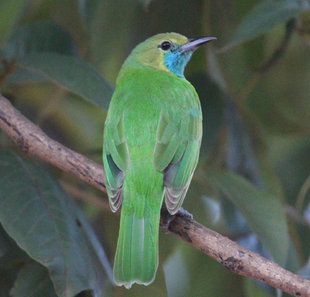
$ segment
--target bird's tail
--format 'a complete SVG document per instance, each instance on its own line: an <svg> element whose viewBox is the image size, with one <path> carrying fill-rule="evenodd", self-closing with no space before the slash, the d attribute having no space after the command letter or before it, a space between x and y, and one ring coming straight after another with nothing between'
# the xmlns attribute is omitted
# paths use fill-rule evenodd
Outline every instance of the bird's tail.
<svg viewBox="0 0 310 297"><path fill-rule="evenodd" d="M143 188L143 185L128 186L128 183L124 182L123 193L123 202L121 214L120 227L116 253L114 263L114 279L117 285L123 285L128 289L135 283L147 285L151 283L154 279L158 265L158 232L159 226L160 210L163 198L162 181L162 177L155 187L154 180L152 181L153 187L145 191L144 196L137 193L134 188L138 187Z"/></svg>

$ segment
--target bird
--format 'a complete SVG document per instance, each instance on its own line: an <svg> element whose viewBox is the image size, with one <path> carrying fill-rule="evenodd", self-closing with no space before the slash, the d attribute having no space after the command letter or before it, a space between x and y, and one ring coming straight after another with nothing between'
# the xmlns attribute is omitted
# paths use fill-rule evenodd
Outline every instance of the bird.
<svg viewBox="0 0 310 297"><path fill-rule="evenodd" d="M202 135L202 113L199 98L193 86L184 76L184 70L194 51L202 45L216 39L215 37L188 38L178 33L160 33L149 38L135 47L125 61L117 77L115 90L110 103L104 127L103 158L105 181L111 211L116 212L121 206L121 214L119 232L113 270L115 284L129 289L134 283L148 285L154 281L158 265L158 239L160 212L163 202L171 215L175 215L182 205L198 161Z"/></svg>

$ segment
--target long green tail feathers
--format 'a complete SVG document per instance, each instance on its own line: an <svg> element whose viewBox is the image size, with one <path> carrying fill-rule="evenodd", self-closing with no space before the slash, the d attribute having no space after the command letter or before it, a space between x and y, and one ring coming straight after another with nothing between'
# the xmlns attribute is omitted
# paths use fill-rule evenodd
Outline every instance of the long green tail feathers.
<svg viewBox="0 0 310 297"><path fill-rule="evenodd" d="M114 264L114 279L117 285L123 285L128 289L135 283L147 285L151 283L154 279L158 265L158 237L159 219L160 211L156 209L149 213L145 213L144 217L139 217L134 213L128 214L122 211L121 217L120 228L117 247Z"/></svg>

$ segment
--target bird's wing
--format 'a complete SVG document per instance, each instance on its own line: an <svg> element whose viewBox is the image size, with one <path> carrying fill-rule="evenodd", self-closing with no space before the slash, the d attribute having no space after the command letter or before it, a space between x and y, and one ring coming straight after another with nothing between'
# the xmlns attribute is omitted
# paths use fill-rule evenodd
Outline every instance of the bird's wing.
<svg viewBox="0 0 310 297"><path fill-rule="evenodd" d="M126 169L128 160L128 151L126 141L124 136L123 113L119 112L117 117L114 112L113 119L108 118L105 124L104 138L103 159L105 170L106 187L108 192L110 207L114 213L120 206L122 202L122 188L124 177L124 170Z"/></svg>
<svg viewBox="0 0 310 297"><path fill-rule="evenodd" d="M184 199L198 161L201 140L202 130L201 124L202 120L200 106L198 103L194 108L193 106L176 113L175 110L162 111L159 122L157 132L157 140L154 152L154 164L157 170L164 172L164 184L166 189L165 196L165 200L168 211L172 214L175 214L181 206Z"/></svg>

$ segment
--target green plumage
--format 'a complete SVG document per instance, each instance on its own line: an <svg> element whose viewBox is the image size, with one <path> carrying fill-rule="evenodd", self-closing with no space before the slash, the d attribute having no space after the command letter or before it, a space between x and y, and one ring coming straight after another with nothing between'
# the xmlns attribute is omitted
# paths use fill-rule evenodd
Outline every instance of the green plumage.
<svg viewBox="0 0 310 297"><path fill-rule="evenodd" d="M168 209L171 214L176 213L181 205L185 196L198 160L202 131L202 118L200 105L198 97L192 85L173 68L169 69L165 62L169 57L169 63L173 64L173 58L180 58L168 55L160 46L163 42L168 40L174 47L179 47L189 42L183 35L172 33L156 35L138 46L133 51L124 64L117 80L116 88L111 101L105 125L103 158L106 178L106 183L111 209L115 212L122 204L120 227L114 266L114 278L117 285L124 285L129 289L134 282L146 285L154 280L158 264L158 231L161 206L164 198Z"/></svg>

